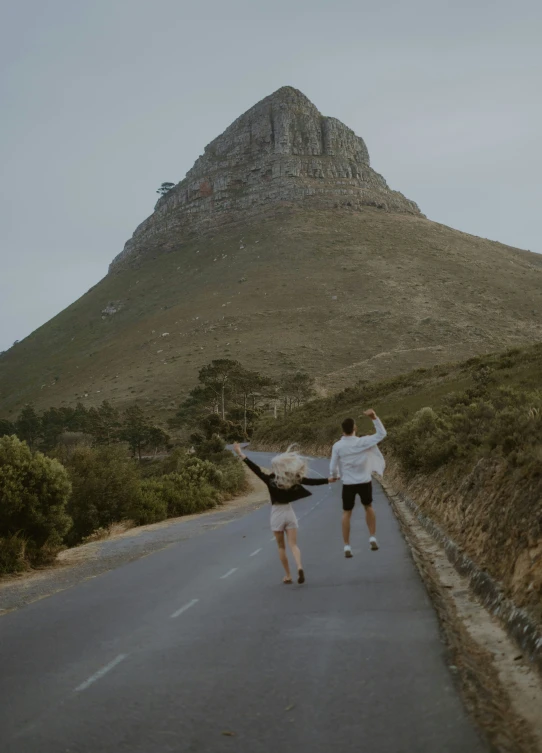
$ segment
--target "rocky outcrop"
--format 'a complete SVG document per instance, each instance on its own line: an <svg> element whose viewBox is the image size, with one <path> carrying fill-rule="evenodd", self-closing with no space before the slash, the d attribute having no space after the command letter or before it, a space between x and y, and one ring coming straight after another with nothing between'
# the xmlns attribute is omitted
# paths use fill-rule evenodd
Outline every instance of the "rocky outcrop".
<svg viewBox="0 0 542 753"><path fill-rule="evenodd" d="M299 91L291 87L283 87L257 104L236 120L226 131L207 146L185 178L158 201L153 214L139 226L121 253L114 259L111 268L126 260L138 257L149 247L168 246L173 240L187 233L197 232L260 213L273 206L306 202L327 207L346 206L356 209L366 206L374 206L386 211L419 214L418 206L398 192L390 190L384 178L371 168L368 151L363 139L335 118L323 117L314 105Z"/></svg>

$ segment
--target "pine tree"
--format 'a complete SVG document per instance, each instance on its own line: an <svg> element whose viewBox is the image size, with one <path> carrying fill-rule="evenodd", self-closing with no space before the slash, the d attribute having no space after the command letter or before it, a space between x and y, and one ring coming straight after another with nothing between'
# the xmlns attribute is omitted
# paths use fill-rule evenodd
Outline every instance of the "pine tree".
<svg viewBox="0 0 542 753"><path fill-rule="evenodd" d="M126 409L123 416L123 422L120 437L127 442L134 456L137 454L139 460L141 460L141 452L143 447L148 439L151 426L147 421L141 408L137 405L133 405Z"/></svg>
<svg viewBox="0 0 542 753"><path fill-rule="evenodd" d="M205 386L212 390L219 398L220 402L222 419L225 420L226 406L226 394L230 387L233 387L235 379L235 374L239 373L242 368L241 364L237 361L226 359L217 359L201 369L198 376L200 382Z"/></svg>
<svg viewBox="0 0 542 753"><path fill-rule="evenodd" d="M42 435L42 427L40 418L32 404L27 404L22 410L15 424L17 436L22 440L26 442L32 450Z"/></svg>
<svg viewBox="0 0 542 753"><path fill-rule="evenodd" d="M172 188L174 188L175 184L170 182L163 182L157 191L157 193L161 194L163 196L169 192Z"/></svg>
<svg viewBox="0 0 542 753"><path fill-rule="evenodd" d="M16 434L15 425L7 419L0 419L0 437L4 436L8 436Z"/></svg>
<svg viewBox="0 0 542 753"><path fill-rule="evenodd" d="M118 431L120 427L120 420L119 411L112 406L108 401L103 401L101 405L97 408L91 408L88 414L88 431L92 436L96 444L103 445L108 445L118 440Z"/></svg>

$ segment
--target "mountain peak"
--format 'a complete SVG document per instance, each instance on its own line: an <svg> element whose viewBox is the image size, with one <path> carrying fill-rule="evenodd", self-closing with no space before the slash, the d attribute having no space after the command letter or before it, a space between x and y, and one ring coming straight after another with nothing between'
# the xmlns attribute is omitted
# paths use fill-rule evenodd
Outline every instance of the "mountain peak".
<svg viewBox="0 0 542 753"><path fill-rule="evenodd" d="M291 107L304 107L318 112L317 108L305 94L295 87L289 86L283 86L268 95L254 105L241 116L238 120L246 115L259 108L268 105Z"/></svg>
<svg viewBox="0 0 542 753"><path fill-rule="evenodd" d="M337 119L323 116L312 102L300 91L290 86L283 86L257 103L234 121L225 131L208 145L184 178L157 202L154 213L140 225L110 267L140 256L148 250L156 251L187 233L197 232L244 219L251 215L264 213L273 206L310 204L325 207L347 207L357 211L367 205L391 212L419 214L418 206L398 192L390 190L384 178L371 169L368 150L363 139Z"/></svg>
<svg viewBox="0 0 542 753"><path fill-rule="evenodd" d="M293 101L300 101L311 106L312 103L304 93L294 87L288 85L279 88L266 98L269 99L274 99L288 102Z"/></svg>

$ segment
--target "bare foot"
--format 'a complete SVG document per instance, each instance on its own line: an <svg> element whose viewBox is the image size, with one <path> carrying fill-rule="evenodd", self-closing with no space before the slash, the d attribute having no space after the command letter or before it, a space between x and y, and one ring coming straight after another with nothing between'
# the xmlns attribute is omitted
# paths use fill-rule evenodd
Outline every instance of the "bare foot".
<svg viewBox="0 0 542 753"><path fill-rule="evenodd" d="M292 584L292 580L291 576L285 576L283 580L283 583L286 584Z"/></svg>

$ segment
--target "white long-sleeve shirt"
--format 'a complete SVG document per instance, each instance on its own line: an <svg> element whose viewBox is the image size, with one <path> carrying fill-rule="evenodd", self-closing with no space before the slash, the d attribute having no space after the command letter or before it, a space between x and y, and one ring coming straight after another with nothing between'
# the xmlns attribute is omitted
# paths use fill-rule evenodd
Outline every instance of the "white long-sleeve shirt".
<svg viewBox="0 0 542 753"><path fill-rule="evenodd" d="M375 434L361 437L351 436L344 436L333 445L330 467L330 476L340 477L343 483L347 485L370 482L373 472L383 475L385 464L384 458L376 445L385 437L387 433L381 421L377 418L373 422L376 432Z"/></svg>

